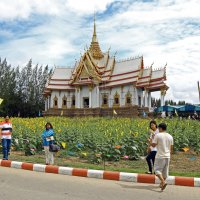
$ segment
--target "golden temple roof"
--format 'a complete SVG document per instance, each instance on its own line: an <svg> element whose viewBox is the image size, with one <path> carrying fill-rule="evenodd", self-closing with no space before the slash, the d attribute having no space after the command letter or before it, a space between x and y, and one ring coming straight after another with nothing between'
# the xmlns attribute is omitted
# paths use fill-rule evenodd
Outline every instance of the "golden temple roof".
<svg viewBox="0 0 200 200"><path fill-rule="evenodd" d="M95 16L94 17L94 26L93 35L89 50L94 59L99 59L103 58L103 54L100 48L100 46L97 39L96 31L96 27Z"/></svg>

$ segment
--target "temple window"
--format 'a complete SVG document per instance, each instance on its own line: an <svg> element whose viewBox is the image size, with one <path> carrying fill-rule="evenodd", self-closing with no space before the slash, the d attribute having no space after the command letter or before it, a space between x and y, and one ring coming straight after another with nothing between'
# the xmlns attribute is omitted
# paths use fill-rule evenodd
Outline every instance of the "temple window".
<svg viewBox="0 0 200 200"><path fill-rule="evenodd" d="M104 105L108 103L107 100L107 98L105 98L104 97L103 102Z"/></svg>
<svg viewBox="0 0 200 200"><path fill-rule="evenodd" d="M125 101L126 106L130 106L132 102L131 100L132 96L130 92L128 90L128 93L126 95L126 103Z"/></svg>
<svg viewBox="0 0 200 200"><path fill-rule="evenodd" d="M119 104L119 98L117 97L115 97L115 104Z"/></svg>
<svg viewBox="0 0 200 200"><path fill-rule="evenodd" d="M102 107L108 107L108 95L104 94L102 98Z"/></svg>
<svg viewBox="0 0 200 200"><path fill-rule="evenodd" d="M120 95L116 92L114 96L114 102L113 106L117 106L116 107L120 106Z"/></svg>
<svg viewBox="0 0 200 200"><path fill-rule="evenodd" d="M65 95L62 99L62 108L67 108L67 99Z"/></svg>
<svg viewBox="0 0 200 200"><path fill-rule="evenodd" d="M131 98L129 97L127 97L127 104L130 104L131 102Z"/></svg>

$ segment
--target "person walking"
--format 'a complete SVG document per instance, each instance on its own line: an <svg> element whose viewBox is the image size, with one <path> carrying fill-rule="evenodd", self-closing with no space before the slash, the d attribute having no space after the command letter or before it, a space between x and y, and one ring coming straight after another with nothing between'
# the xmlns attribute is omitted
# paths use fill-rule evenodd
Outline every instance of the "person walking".
<svg viewBox="0 0 200 200"><path fill-rule="evenodd" d="M153 147L157 147L157 152L155 160L155 164L154 168L156 176L158 177L161 182L160 185L161 190L163 191L166 187L167 185L166 180L169 175L169 170L170 158L173 150L173 146L174 142L173 143L173 138L170 134L166 132L167 130L167 126L165 123L161 123L158 127L159 129L159 133L155 135L152 144Z"/></svg>
<svg viewBox="0 0 200 200"><path fill-rule="evenodd" d="M8 156L9 156L11 146L12 130L12 122L11 124L9 116L7 116L4 118L4 122L1 122L0 125L1 132L2 146L3 156L3 160L8 160Z"/></svg>
<svg viewBox="0 0 200 200"><path fill-rule="evenodd" d="M49 147L50 149L50 144L54 143L54 133L52 124L49 122L47 122L45 126L45 129L42 134L43 145L45 153L46 163L46 165L53 165L54 163L54 157L53 152L50 152Z"/></svg>
<svg viewBox="0 0 200 200"><path fill-rule="evenodd" d="M151 145L152 141L157 133L159 132L158 130L156 121L152 120L150 123L150 138L148 139L149 143L148 150L147 149L148 153L148 156L147 154L146 160L148 165L149 171L145 173L148 174L153 174L153 168L155 160L156 152L157 154L157 149L156 147L152 147Z"/></svg>

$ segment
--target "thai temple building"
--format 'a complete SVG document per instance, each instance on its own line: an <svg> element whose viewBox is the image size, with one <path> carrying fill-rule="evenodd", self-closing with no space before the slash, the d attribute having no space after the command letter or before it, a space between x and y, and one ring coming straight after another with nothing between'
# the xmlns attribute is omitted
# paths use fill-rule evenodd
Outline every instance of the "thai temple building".
<svg viewBox="0 0 200 200"><path fill-rule="evenodd" d="M168 87L165 83L166 79L166 65L162 68L154 70L152 66L146 67L144 65L144 60L143 56L136 57L118 61L115 55L111 55L109 51L102 52L97 37L95 19L94 22L94 27L92 39L90 46L75 64L73 68L72 67L64 68L56 67L52 75L47 82L44 93L46 98L44 115L55 115L74 116L87 115L87 113L100 116L103 109L105 116L106 108L111 113L115 110L115 112L122 113L130 112L133 107L135 115L139 114L138 110L150 108L152 107L151 102L151 92L160 91L161 99L161 104L164 105L164 98ZM121 112L120 109L124 111L125 112Z"/></svg>

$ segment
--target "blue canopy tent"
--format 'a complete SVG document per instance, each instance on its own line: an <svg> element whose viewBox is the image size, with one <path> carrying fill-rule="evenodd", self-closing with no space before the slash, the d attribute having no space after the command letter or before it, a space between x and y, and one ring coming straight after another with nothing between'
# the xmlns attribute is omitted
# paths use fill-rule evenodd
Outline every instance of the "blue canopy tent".
<svg viewBox="0 0 200 200"><path fill-rule="evenodd" d="M196 106L195 109L195 111L199 111L200 113L200 106Z"/></svg>
<svg viewBox="0 0 200 200"><path fill-rule="evenodd" d="M175 106L171 106L167 105L169 106L162 106L156 109L155 112L161 112L165 111L166 112L173 112L180 107Z"/></svg>
<svg viewBox="0 0 200 200"><path fill-rule="evenodd" d="M196 111L199 112L200 110L200 106L191 105L187 104L189 105L177 106L169 106L171 105L165 106L167 105L159 107L155 109L155 112L164 112L162 111L169 112L176 112L174 111L181 112L192 112Z"/></svg>
<svg viewBox="0 0 200 200"><path fill-rule="evenodd" d="M197 106L191 105L185 105L181 107L177 110L179 111L184 112L194 112L196 107Z"/></svg>

